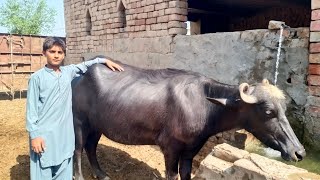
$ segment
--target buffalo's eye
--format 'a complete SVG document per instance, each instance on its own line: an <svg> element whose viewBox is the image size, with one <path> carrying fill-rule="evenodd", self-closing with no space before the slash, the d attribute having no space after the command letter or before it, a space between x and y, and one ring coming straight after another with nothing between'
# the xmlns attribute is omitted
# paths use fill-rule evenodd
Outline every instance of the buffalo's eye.
<svg viewBox="0 0 320 180"><path fill-rule="evenodd" d="M272 118L276 117L275 116L275 112L272 110L266 110L265 112L267 117Z"/></svg>

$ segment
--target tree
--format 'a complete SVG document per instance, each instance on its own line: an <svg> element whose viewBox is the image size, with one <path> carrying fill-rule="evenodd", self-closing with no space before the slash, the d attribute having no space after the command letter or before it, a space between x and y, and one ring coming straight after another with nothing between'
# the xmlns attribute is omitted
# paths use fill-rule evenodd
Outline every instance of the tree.
<svg viewBox="0 0 320 180"><path fill-rule="evenodd" d="M0 25L8 29L9 33L20 34L29 34L38 35L41 33L46 33L51 32L53 26L55 22L54 20L57 13L55 9L48 7L45 0L6 0L6 2L0 9Z"/></svg>

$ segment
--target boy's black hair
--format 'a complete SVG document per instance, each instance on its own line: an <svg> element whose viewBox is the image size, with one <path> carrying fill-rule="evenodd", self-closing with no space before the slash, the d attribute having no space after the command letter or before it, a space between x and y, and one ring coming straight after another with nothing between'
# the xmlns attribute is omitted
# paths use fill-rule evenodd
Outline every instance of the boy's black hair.
<svg viewBox="0 0 320 180"><path fill-rule="evenodd" d="M45 51L51 48L55 45L61 47L64 53L66 54L66 45L64 41L60 38L56 37L48 37L44 40L43 47L43 51Z"/></svg>

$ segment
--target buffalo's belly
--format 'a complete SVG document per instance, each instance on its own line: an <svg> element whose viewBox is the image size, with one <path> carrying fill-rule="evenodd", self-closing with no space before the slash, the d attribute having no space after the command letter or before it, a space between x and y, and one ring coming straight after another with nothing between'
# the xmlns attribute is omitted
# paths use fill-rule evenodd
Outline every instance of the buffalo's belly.
<svg viewBox="0 0 320 180"><path fill-rule="evenodd" d="M123 127L117 127L109 128L102 130L102 133L108 138L116 142L129 145L155 145L156 139L158 132L147 129L135 127L133 126L129 127L125 127L121 126Z"/></svg>

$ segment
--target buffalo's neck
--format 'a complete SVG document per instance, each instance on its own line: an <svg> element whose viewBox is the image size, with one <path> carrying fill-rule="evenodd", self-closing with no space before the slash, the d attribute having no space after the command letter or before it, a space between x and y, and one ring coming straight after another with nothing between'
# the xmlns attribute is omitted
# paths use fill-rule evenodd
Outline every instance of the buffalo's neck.
<svg viewBox="0 0 320 180"><path fill-rule="evenodd" d="M221 105L219 105L211 103L209 109L208 129L207 132L210 136L218 133L221 132L233 129L242 126L241 124L240 114L237 108ZM211 83L211 85L207 87L207 96L213 98L225 98L231 100L233 100L240 99L240 95L239 93L238 86L233 86L224 84L216 83Z"/></svg>

